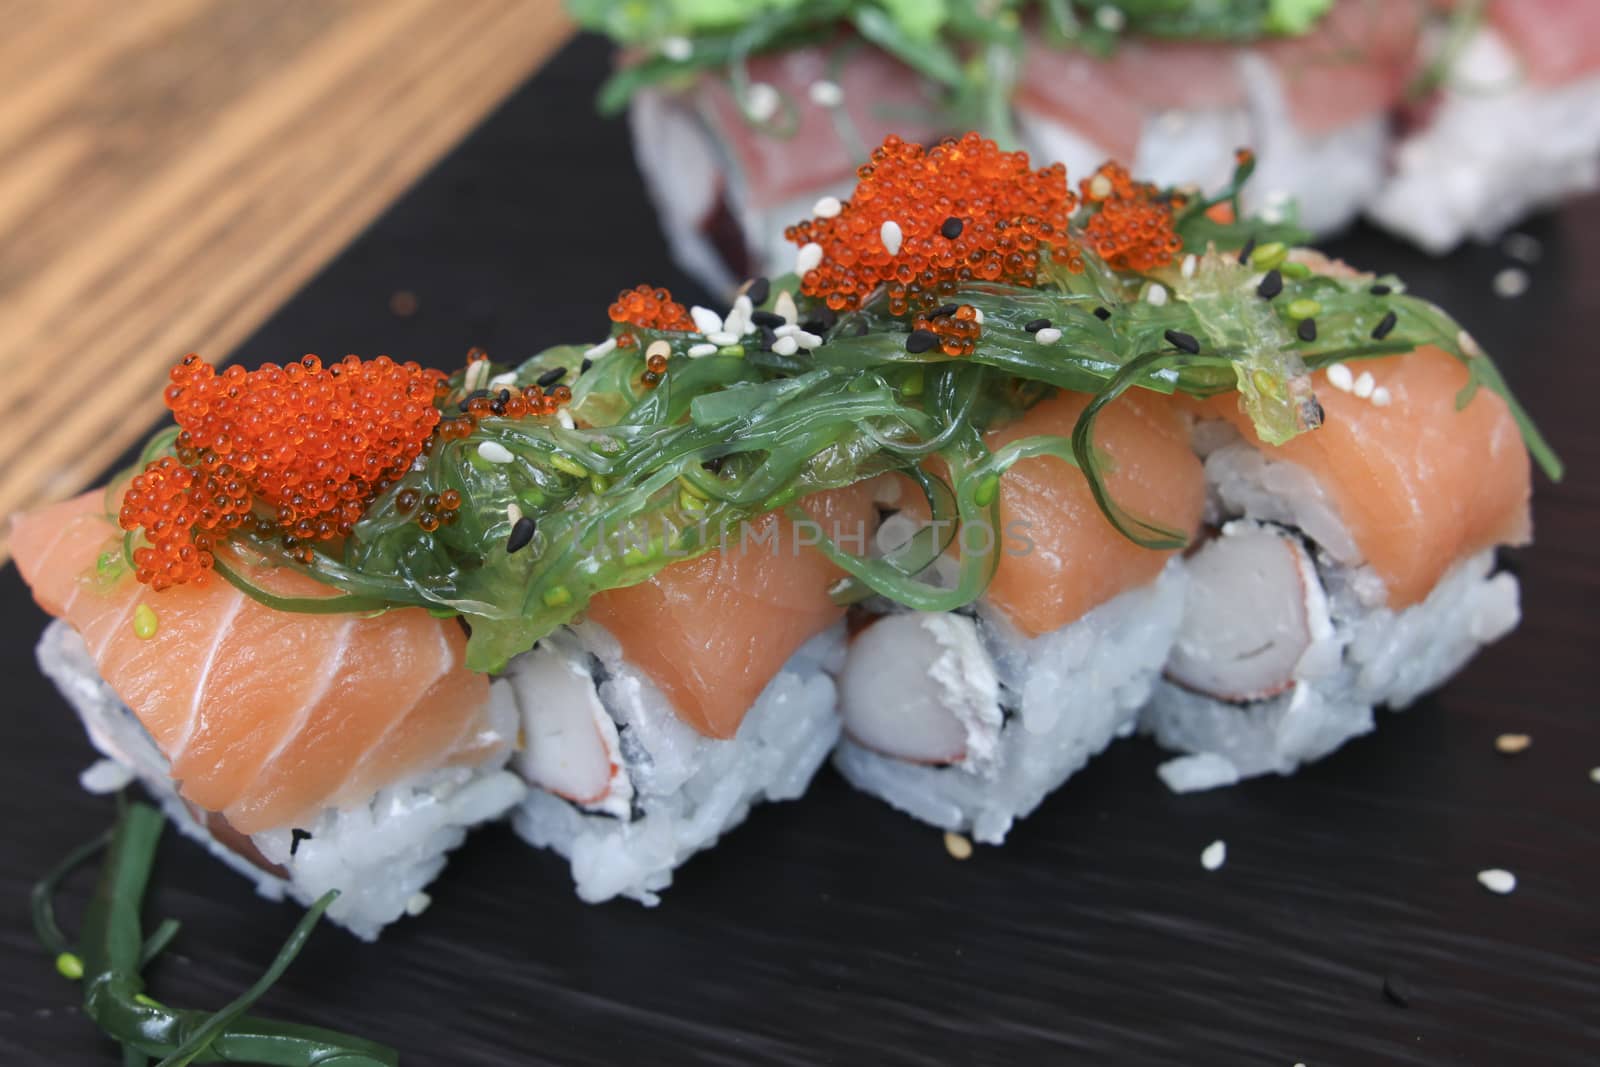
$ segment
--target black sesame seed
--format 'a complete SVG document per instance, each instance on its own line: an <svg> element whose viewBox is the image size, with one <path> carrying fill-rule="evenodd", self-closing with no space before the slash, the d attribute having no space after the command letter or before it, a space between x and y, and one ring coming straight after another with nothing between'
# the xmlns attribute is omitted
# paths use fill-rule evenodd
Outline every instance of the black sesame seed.
<svg viewBox="0 0 1600 1067"><path fill-rule="evenodd" d="M489 389L478 389L467 395L461 402L463 408L468 404L477 399L485 399L489 398L493 395Z"/></svg>
<svg viewBox="0 0 1600 1067"><path fill-rule="evenodd" d="M506 412L506 406L505 402L497 398L491 402L490 409L491 414L495 416L504 416Z"/></svg>
<svg viewBox="0 0 1600 1067"><path fill-rule="evenodd" d="M945 219L940 228L941 235L949 240L954 240L959 237L963 230L964 225L963 220L957 217L952 216Z"/></svg>
<svg viewBox="0 0 1600 1067"><path fill-rule="evenodd" d="M1190 354L1198 354L1200 350L1199 340L1192 335L1185 332L1167 328L1164 332L1165 339L1176 348Z"/></svg>
<svg viewBox="0 0 1600 1067"><path fill-rule="evenodd" d="M1283 286L1283 280L1280 270L1272 269L1262 278L1257 290L1258 296L1264 299L1271 300L1281 293Z"/></svg>
<svg viewBox="0 0 1600 1067"><path fill-rule="evenodd" d="M518 519L513 527L506 543L506 551L513 554L525 547L531 542L536 530L536 523L531 517L523 516Z"/></svg>
<svg viewBox="0 0 1600 1067"><path fill-rule="evenodd" d="M766 325L762 325L757 328L759 333L760 339L759 347L761 351L771 351L773 345L777 339L775 331L772 327Z"/></svg>
<svg viewBox="0 0 1600 1067"><path fill-rule="evenodd" d="M910 353L920 353L928 351L934 347L938 341L937 335L930 331L918 329L913 331L908 335L905 345L906 351Z"/></svg>
<svg viewBox="0 0 1600 1067"><path fill-rule="evenodd" d="M1031 333L1035 333L1042 329L1049 328L1052 322L1047 318L1038 318L1027 322L1024 326L1024 330Z"/></svg>
<svg viewBox="0 0 1600 1067"><path fill-rule="evenodd" d="M1102 321L1108 320L1111 316L1110 310L1102 306L1094 308L1094 315Z"/></svg>
<svg viewBox="0 0 1600 1067"><path fill-rule="evenodd" d="M584 358L580 364L579 373L580 375L588 372L591 368L593 364L592 360L588 358Z"/></svg>
<svg viewBox="0 0 1600 1067"><path fill-rule="evenodd" d="M509 401L511 397L510 389L502 388L497 395L496 400L503 404Z"/></svg>
<svg viewBox="0 0 1600 1067"><path fill-rule="evenodd" d="M1248 239L1238 254L1238 263L1243 264L1248 263L1256 247L1256 238L1252 235Z"/></svg>
<svg viewBox="0 0 1600 1067"><path fill-rule="evenodd" d="M1391 286L1380 283L1370 287L1369 292L1373 295L1380 295L1378 296L1388 295L1393 291Z"/></svg>
<svg viewBox="0 0 1600 1067"><path fill-rule="evenodd" d="M702 468L712 473L719 473L724 461L724 457L718 456L706 459L701 463Z"/></svg>
<svg viewBox="0 0 1600 1067"><path fill-rule="evenodd" d="M1378 340L1382 340L1392 332L1397 323L1397 317L1394 311L1388 311L1372 331L1371 338Z"/></svg>
<svg viewBox="0 0 1600 1067"><path fill-rule="evenodd" d="M753 279L747 288L745 294L755 306L766 302L770 294L770 280L763 276Z"/></svg>
<svg viewBox="0 0 1600 1067"><path fill-rule="evenodd" d="M1317 337L1317 328L1315 319L1309 317L1300 321L1297 328L1297 335L1300 340L1307 342L1315 341Z"/></svg>
<svg viewBox="0 0 1600 1067"><path fill-rule="evenodd" d="M291 828L291 840L290 857L295 856L302 841L312 839L313 835L310 832L300 828Z"/></svg>
<svg viewBox="0 0 1600 1067"><path fill-rule="evenodd" d="M1384 976L1382 991L1384 998L1396 1006L1403 1008L1409 1007L1410 1001L1410 991L1408 985L1398 976L1391 973Z"/></svg>
<svg viewBox="0 0 1600 1067"><path fill-rule="evenodd" d="M784 324L786 320L780 315L774 312L762 310L756 310L750 315L751 323L757 326L763 326L775 328Z"/></svg>
<svg viewBox="0 0 1600 1067"><path fill-rule="evenodd" d="M567 368L563 367L557 367L549 370L539 376L536 380L536 384L542 388L546 388L555 384L561 380L567 373Z"/></svg>
<svg viewBox="0 0 1600 1067"><path fill-rule="evenodd" d="M931 319L953 315L960 305L954 303L946 303L936 308L928 313L927 317Z"/></svg>

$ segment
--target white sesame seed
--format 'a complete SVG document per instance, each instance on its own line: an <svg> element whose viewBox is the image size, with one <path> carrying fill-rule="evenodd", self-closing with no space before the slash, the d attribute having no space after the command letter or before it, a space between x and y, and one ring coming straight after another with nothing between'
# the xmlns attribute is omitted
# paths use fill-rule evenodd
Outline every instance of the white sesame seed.
<svg viewBox="0 0 1600 1067"><path fill-rule="evenodd" d="M801 328L797 325L791 322L787 322L782 325L774 328L774 337L780 337L793 336L801 333Z"/></svg>
<svg viewBox="0 0 1600 1067"><path fill-rule="evenodd" d="M842 209L841 201L837 197L831 196L822 196L813 206L812 212L814 216L821 218L833 218L839 215Z"/></svg>
<svg viewBox="0 0 1600 1067"><path fill-rule="evenodd" d="M715 312L702 306L696 305L690 308L690 314L698 331L703 334L707 334L722 330L723 326L722 317Z"/></svg>
<svg viewBox="0 0 1600 1067"><path fill-rule="evenodd" d="M753 304L747 295L741 293L735 300L730 311L724 320L723 330L743 335L753 331L755 326L749 321L754 309Z"/></svg>
<svg viewBox="0 0 1600 1067"><path fill-rule="evenodd" d="M948 831L943 834L943 841L946 849L950 856L958 860L967 860L973 855L973 845L967 837L958 833Z"/></svg>
<svg viewBox="0 0 1600 1067"><path fill-rule="evenodd" d="M494 441L482 441L478 448L478 455L486 461L497 464L507 464L513 461L513 455L509 450L499 443Z"/></svg>
<svg viewBox="0 0 1600 1067"><path fill-rule="evenodd" d="M1096 24L1105 31L1114 33L1119 31L1125 26L1126 18L1124 12L1119 8L1106 4L1097 8L1094 16Z"/></svg>
<svg viewBox="0 0 1600 1067"><path fill-rule="evenodd" d="M737 308L730 310L724 321L722 333L732 334L736 337L741 336L747 331L748 323Z"/></svg>
<svg viewBox="0 0 1600 1067"><path fill-rule="evenodd" d="M656 356L670 357L671 353L671 345L664 339L657 339L648 346L645 352L646 360Z"/></svg>
<svg viewBox="0 0 1600 1067"><path fill-rule="evenodd" d="M1527 749L1531 744L1531 736L1521 733L1504 733L1496 737L1495 746L1500 753L1507 755L1515 755Z"/></svg>
<svg viewBox="0 0 1600 1067"><path fill-rule="evenodd" d="M1186 279L1193 278L1197 267L1197 257L1193 254L1187 254L1184 259L1181 266L1181 275Z"/></svg>
<svg viewBox="0 0 1600 1067"><path fill-rule="evenodd" d="M507 505L506 512L508 522L514 525L523 517L523 513L520 507L517 503L513 502Z"/></svg>
<svg viewBox="0 0 1600 1067"><path fill-rule="evenodd" d="M974 319L973 321L980 325L984 324L985 318L984 313L981 308L973 307Z"/></svg>
<svg viewBox="0 0 1600 1067"><path fill-rule="evenodd" d="M794 355L799 347L797 338L791 335L779 338L772 344L772 351L780 355L787 356Z"/></svg>
<svg viewBox="0 0 1600 1067"><path fill-rule="evenodd" d="M1600 765L1590 769L1589 776L1591 781L1597 784L1600 784Z"/></svg>
<svg viewBox="0 0 1600 1067"><path fill-rule="evenodd" d="M724 330L719 330L705 334L707 341L720 346L732 345L738 343L740 335L736 333Z"/></svg>
<svg viewBox="0 0 1600 1067"><path fill-rule="evenodd" d="M1512 299L1523 295L1529 287L1530 279L1527 271L1516 267L1509 267L1498 272L1494 277L1492 284L1493 290L1498 297Z"/></svg>
<svg viewBox="0 0 1600 1067"><path fill-rule="evenodd" d="M1538 262L1542 256L1542 242L1530 235L1518 232L1507 235L1502 244L1502 250L1508 257L1530 265Z"/></svg>
<svg viewBox="0 0 1600 1067"><path fill-rule="evenodd" d="M415 917L421 915L431 904L431 896L425 892L419 891L407 899L405 906L405 911L408 916Z"/></svg>
<svg viewBox="0 0 1600 1067"><path fill-rule="evenodd" d="M1373 391L1370 401L1374 406L1382 408L1389 406L1392 402L1392 395L1386 387L1380 386Z"/></svg>
<svg viewBox="0 0 1600 1067"><path fill-rule="evenodd" d="M1221 868L1226 861L1227 849L1226 843L1220 839L1213 842L1204 849L1201 855L1201 865L1208 871L1215 871Z"/></svg>
<svg viewBox="0 0 1600 1067"><path fill-rule="evenodd" d="M794 336L797 342L801 347L809 350L818 347L822 344L823 340L819 335L804 331L801 331Z"/></svg>
<svg viewBox="0 0 1600 1067"><path fill-rule="evenodd" d="M773 118L781 105L781 98L778 90L769 84L757 82L750 85L746 92L744 102L746 114L756 123L764 123Z"/></svg>
<svg viewBox="0 0 1600 1067"><path fill-rule="evenodd" d="M585 350L583 354L584 358L594 360L602 357L608 354L617 347L615 338L606 340Z"/></svg>
<svg viewBox="0 0 1600 1067"><path fill-rule="evenodd" d="M1502 869L1487 869L1478 872L1477 879L1486 889L1497 894L1503 895L1511 893L1516 887L1517 883L1516 877L1512 872Z"/></svg>
<svg viewBox="0 0 1600 1067"><path fill-rule="evenodd" d="M1357 397L1365 399L1371 396L1376 387L1375 379L1370 372L1364 371L1354 381L1352 391Z"/></svg>
<svg viewBox="0 0 1600 1067"><path fill-rule="evenodd" d="M687 355L691 358L701 358L713 355L717 352L718 348L717 344L707 343L701 343L691 346L687 351Z"/></svg>
<svg viewBox="0 0 1600 1067"><path fill-rule="evenodd" d="M1102 174L1098 174L1090 181L1089 192L1092 199L1102 200L1110 196L1113 190L1112 183L1108 177Z"/></svg>
<svg viewBox="0 0 1600 1067"><path fill-rule="evenodd" d="M1168 300L1168 292L1166 288L1159 283L1152 283L1149 288L1146 297L1148 303L1154 306L1162 306L1166 304Z"/></svg>
<svg viewBox="0 0 1600 1067"><path fill-rule="evenodd" d="M463 376L463 388L468 392L473 392L483 387L491 368L491 363L486 359L471 362Z"/></svg>
<svg viewBox="0 0 1600 1067"><path fill-rule="evenodd" d="M792 324L798 321L798 310L791 292L785 290L780 292L774 303L774 312L784 319L786 323Z"/></svg>
<svg viewBox="0 0 1600 1067"><path fill-rule="evenodd" d="M556 413L558 422L563 428L570 430L575 428L575 423L567 407L563 406L558 408Z"/></svg>
<svg viewBox="0 0 1600 1067"><path fill-rule="evenodd" d="M824 253L819 243L810 242L800 248L796 256L795 272L802 277L820 265Z"/></svg>
<svg viewBox="0 0 1600 1067"><path fill-rule="evenodd" d="M1061 339L1062 333L1060 329L1053 327L1047 327L1039 329L1034 335L1034 338L1037 343L1048 345L1054 344Z"/></svg>
<svg viewBox="0 0 1600 1067"><path fill-rule="evenodd" d="M1343 363L1334 363L1327 368L1327 378L1330 385L1342 391L1350 392L1354 384L1354 375L1348 366Z"/></svg>
<svg viewBox="0 0 1600 1067"><path fill-rule="evenodd" d="M895 220L887 220L880 226L880 239L885 248L891 256L897 255L903 243L903 234L901 228Z"/></svg>
<svg viewBox="0 0 1600 1067"><path fill-rule="evenodd" d="M491 378L488 384L491 389L500 389L509 387L514 385L518 376L514 370Z"/></svg>
<svg viewBox="0 0 1600 1067"><path fill-rule="evenodd" d="M667 59L677 62L684 62L691 58L693 51L693 44L688 38L681 36L668 36L659 42L658 51Z"/></svg>
<svg viewBox="0 0 1600 1067"><path fill-rule="evenodd" d="M842 88L835 82L823 79L812 83L808 89L808 95L811 101L818 106L828 108L838 107L843 103L844 97Z"/></svg>

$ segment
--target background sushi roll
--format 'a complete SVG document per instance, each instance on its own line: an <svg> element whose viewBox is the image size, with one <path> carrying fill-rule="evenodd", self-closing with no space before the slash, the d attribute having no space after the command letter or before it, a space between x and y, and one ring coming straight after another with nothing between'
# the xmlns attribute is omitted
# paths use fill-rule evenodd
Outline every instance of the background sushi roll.
<svg viewBox="0 0 1600 1067"><path fill-rule="evenodd" d="M654 905L678 866L742 821L755 803L799 798L834 745L840 731L833 678L844 656L844 611L827 594L842 573L817 551L803 525L770 515L744 531L733 531L720 551L670 566L642 584L610 591L592 600L586 618L512 661L504 678L521 712L525 742L514 764L533 787L513 816L517 832L535 846L552 848L569 859L579 896L593 903L621 895ZM865 484L808 499L808 511L831 537L864 540L876 522Z"/></svg>
<svg viewBox="0 0 1600 1067"><path fill-rule="evenodd" d="M1264 445L1227 400L1205 406L1194 435L1205 460L1210 517L1221 528L1186 559L1189 584L1179 636L1142 724L1164 746L1187 754L1160 769L1166 783L1179 791L1211 787L1266 773L1287 774L1373 728L1375 706L1402 708L1455 673L1478 649L1511 630L1520 619L1516 579L1495 567L1495 548L1529 542L1530 459L1503 399L1480 388L1460 411L1456 402L1470 375L1460 359L1426 346L1408 354L1333 366L1315 377L1326 420L1318 431L1277 446Z"/></svg>
<svg viewBox="0 0 1600 1067"><path fill-rule="evenodd" d="M386 924L427 907L426 889L470 827L500 816L523 796L522 782L505 770L517 726L508 690L464 669L460 627L413 609L368 618L272 611L218 579L149 596L127 568L107 565L122 537L104 511L104 493L97 492L15 519L12 542L17 563L40 605L57 616L37 646L40 667L73 706L104 762L85 774L85 785L105 792L138 778L182 830L253 881L262 895L309 904L332 888L341 892L326 915L364 939L373 939ZM278 574L273 585L283 595L317 595L316 582Z"/></svg>
<svg viewBox="0 0 1600 1067"><path fill-rule="evenodd" d="M1467 239L1491 239L1532 211L1600 186L1600 6L1583 0L1491 0L1486 4L1459 3L1435 25L1428 65L1437 71L1438 84L1414 111L1410 127L1395 145L1391 172L1368 209L1372 220L1433 252L1444 253Z"/></svg>
<svg viewBox="0 0 1600 1067"><path fill-rule="evenodd" d="M1001 478L999 494L1003 531L991 537L962 532L961 550L994 552L997 567L985 598L969 613L892 613L870 623L852 639L839 686L845 733L834 762L850 783L931 824L998 845L1011 827L1117 737L1130 735L1177 633L1184 599L1184 573L1171 554L1140 547L1115 530L1099 510L1081 472L1057 456L1035 456L1018 461ZM1165 397L1126 396L1106 410L1095 439L1118 471L1109 481L1120 499L1182 532L1198 526L1203 496L1201 467L1189 450L1184 423ZM1089 398L1063 392L1034 406L1022 419L988 436L996 450L1028 436L1070 434ZM902 539L917 526L914 507L883 525L888 540Z"/></svg>

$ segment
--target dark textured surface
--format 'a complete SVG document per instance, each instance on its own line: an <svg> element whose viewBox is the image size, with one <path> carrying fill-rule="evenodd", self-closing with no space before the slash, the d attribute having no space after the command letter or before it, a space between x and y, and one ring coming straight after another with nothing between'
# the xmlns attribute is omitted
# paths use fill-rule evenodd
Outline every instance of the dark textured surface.
<svg viewBox="0 0 1600 1067"><path fill-rule="evenodd" d="M1600 387L1600 203L1590 199L1529 227L1546 245L1529 294L1513 302L1492 297L1488 281L1508 260L1490 248L1435 263L1365 232L1340 244L1349 257L1399 270L1420 290L1448 302L1494 352L1573 470L1565 485L1537 487L1538 546L1513 561L1524 581L1524 625L1436 695L1301 775L1188 798L1170 796L1152 774L1160 755L1143 741L1118 744L1014 831L1009 844L957 864L932 830L894 815L825 773L803 802L760 810L714 852L689 864L658 909L578 903L561 860L523 848L505 829L475 836L434 888L434 908L368 947L324 929L263 1007L281 1016L349 1028L402 1047L406 1064L1082 1063L1264 1065L1593 1063L1600 1059L1600 786L1587 777L1600 760L1596 699L1600 435L1593 410ZM646 279L693 291L668 265L629 160L624 129L588 113L602 53L588 40L567 51L243 348L246 362L358 350L452 363L471 342L507 358L595 332L616 289ZM60 854L109 820L110 802L79 793L74 777L92 758L75 720L33 667L31 646L43 621L11 567L0 573L4 620L0 802L9 816L0 858L0 1064L114 1064L115 1054L72 1005L78 990L56 976L25 924L26 886ZM292 908L265 903L191 843L165 843L149 912L185 920L174 955L153 970L153 992L174 1004L219 1005L256 975L294 919ZM1513 869L1522 884L1505 899L1482 890L1474 873L1491 865ZM1492 743L1506 729L1532 734L1532 748L1508 759ZM1198 854L1215 837L1229 842L1227 866L1207 874ZM396 319L387 302L401 288L418 294L420 312ZM64 898L71 918L88 893L82 880ZM1410 1007L1385 999L1386 974Z"/></svg>

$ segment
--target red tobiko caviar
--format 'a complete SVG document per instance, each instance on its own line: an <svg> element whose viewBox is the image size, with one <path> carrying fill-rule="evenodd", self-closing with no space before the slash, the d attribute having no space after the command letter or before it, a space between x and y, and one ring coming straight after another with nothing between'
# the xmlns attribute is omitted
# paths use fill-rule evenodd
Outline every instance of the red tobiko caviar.
<svg viewBox="0 0 1600 1067"><path fill-rule="evenodd" d="M1079 185L1086 203L1100 205L1084 228L1084 239L1113 269L1140 272L1168 265L1182 249L1182 241L1173 230L1173 205L1158 198L1156 186L1134 181L1126 169L1109 161Z"/></svg>
<svg viewBox="0 0 1600 1067"><path fill-rule="evenodd" d="M1034 171L1025 152L1002 152L994 142L970 133L927 148L890 135L857 172L860 179L853 196L831 217L806 220L785 230L785 238L802 247L802 264L817 252L804 251L814 243L820 250L820 263L803 273L801 292L823 300L834 311L856 308L880 285L887 286L890 313L932 309L967 280L999 281L1033 286L1044 255L1074 272L1083 270L1080 254L1068 238L1068 223L1077 204L1060 163Z"/></svg>
<svg viewBox="0 0 1600 1067"><path fill-rule="evenodd" d="M947 356L955 357L972 355L981 332L976 309L970 305L951 306L947 305L930 313L919 315L914 322L913 330L925 330L937 336L941 351Z"/></svg>
<svg viewBox="0 0 1600 1067"><path fill-rule="evenodd" d="M608 316L615 323L632 325L645 329L669 331L689 331L695 329L695 324L687 309L681 304L674 301L667 289L642 284L631 290L622 290L608 309ZM618 347L631 347L638 342L630 332L618 336Z"/></svg>
<svg viewBox="0 0 1600 1067"><path fill-rule="evenodd" d="M175 456L156 460L131 482L118 518L124 530L143 528L150 547L136 550L134 562L139 579L157 588L205 577L217 536L242 524L256 502L268 509L254 515L256 529L283 536L287 545L309 558L309 543L347 535L376 494L405 473L433 433L441 415L434 405L444 375L413 363L399 364L383 356L366 362L352 355L326 368L315 355L282 367L269 363L250 373L235 365L220 373L192 354L172 369L164 398L179 427Z"/></svg>

